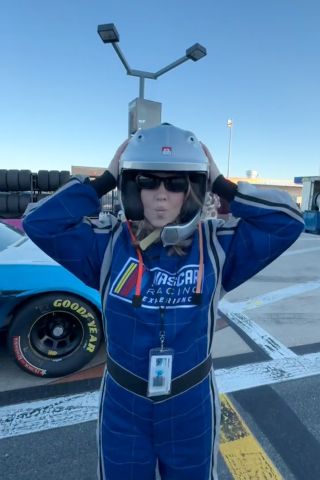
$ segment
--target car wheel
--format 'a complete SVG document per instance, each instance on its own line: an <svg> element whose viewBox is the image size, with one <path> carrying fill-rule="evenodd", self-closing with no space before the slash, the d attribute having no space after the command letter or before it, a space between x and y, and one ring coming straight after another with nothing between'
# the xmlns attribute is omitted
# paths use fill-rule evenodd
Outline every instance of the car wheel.
<svg viewBox="0 0 320 480"><path fill-rule="evenodd" d="M41 377L59 377L75 372L89 362L98 351L102 335L102 330L99 315L91 305L79 297L65 293L47 294L30 300L19 309L15 315L8 332L8 347L18 365L27 372Z"/></svg>

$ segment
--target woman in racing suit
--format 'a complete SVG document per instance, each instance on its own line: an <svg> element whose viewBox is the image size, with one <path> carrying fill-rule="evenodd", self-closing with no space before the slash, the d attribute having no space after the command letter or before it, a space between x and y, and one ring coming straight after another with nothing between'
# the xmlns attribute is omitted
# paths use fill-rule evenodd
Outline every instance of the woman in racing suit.
<svg viewBox="0 0 320 480"><path fill-rule="evenodd" d="M98 435L99 457L98 477L103 480L154 480L157 467L163 480L217 480L217 457L220 415L219 400L212 368L213 342L218 301L223 294L232 290L254 275L279 256L297 239L303 228L302 216L287 193L275 190L260 190L246 183L234 184L221 176L208 150L192 133L167 124L139 131L119 148L107 171L95 180L73 178L57 192L34 205L24 219L24 227L28 235L40 248L90 286L100 290L107 351L107 369L102 383ZM201 211L208 186L211 191L230 202L233 219L226 222L212 218L201 220ZM92 220L100 212L100 197L115 187L118 182L126 222L120 222L109 214L104 221Z"/></svg>

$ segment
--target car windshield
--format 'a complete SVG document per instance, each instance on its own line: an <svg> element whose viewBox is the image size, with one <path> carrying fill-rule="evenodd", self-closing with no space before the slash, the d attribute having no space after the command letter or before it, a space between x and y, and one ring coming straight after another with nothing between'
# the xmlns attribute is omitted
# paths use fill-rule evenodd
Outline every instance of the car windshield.
<svg viewBox="0 0 320 480"><path fill-rule="evenodd" d="M0 223L0 251L4 250L5 249L9 246L13 244L23 237L24 237L24 234L17 229L1 222Z"/></svg>

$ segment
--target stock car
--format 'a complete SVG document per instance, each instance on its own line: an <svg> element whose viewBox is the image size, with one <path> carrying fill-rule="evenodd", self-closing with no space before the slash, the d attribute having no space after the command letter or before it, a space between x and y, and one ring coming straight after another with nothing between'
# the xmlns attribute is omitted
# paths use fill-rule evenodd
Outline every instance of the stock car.
<svg viewBox="0 0 320 480"><path fill-rule="evenodd" d="M99 293L86 285L44 253L19 229L0 220L0 331L6 331L8 349L16 362L23 370L40 377L60 377L71 373L81 368L93 358L98 351L102 336L101 307Z"/></svg>

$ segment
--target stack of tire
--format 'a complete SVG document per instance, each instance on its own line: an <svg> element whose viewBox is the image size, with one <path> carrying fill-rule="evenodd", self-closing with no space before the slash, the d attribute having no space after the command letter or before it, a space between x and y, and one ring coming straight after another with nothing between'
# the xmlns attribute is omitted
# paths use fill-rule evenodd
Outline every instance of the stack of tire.
<svg viewBox="0 0 320 480"><path fill-rule="evenodd" d="M20 170L12 169L8 170L0 169L0 217L5 218L18 218L22 216L27 206L31 202L35 202L57 190L61 186L69 180L70 176L69 171L43 170L39 170L38 173L33 173L29 170Z"/></svg>
<svg viewBox="0 0 320 480"><path fill-rule="evenodd" d="M70 175L69 171L45 170L39 170L38 173L34 176L35 184L34 186L36 199L33 201L37 201L49 195L63 185L70 179Z"/></svg>

